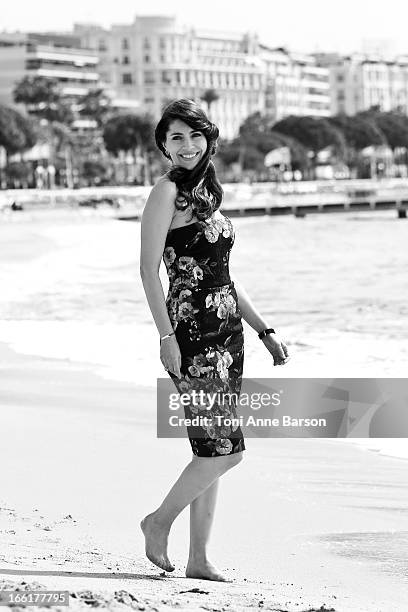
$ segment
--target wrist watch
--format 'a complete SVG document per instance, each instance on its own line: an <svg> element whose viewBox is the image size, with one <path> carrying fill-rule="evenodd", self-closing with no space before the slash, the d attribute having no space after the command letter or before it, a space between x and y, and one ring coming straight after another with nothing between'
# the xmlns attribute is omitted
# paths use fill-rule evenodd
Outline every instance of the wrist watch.
<svg viewBox="0 0 408 612"><path fill-rule="evenodd" d="M272 328L267 328L259 333L258 336L261 340L264 338L265 338L265 336L273 333L274 334L276 333L274 329Z"/></svg>

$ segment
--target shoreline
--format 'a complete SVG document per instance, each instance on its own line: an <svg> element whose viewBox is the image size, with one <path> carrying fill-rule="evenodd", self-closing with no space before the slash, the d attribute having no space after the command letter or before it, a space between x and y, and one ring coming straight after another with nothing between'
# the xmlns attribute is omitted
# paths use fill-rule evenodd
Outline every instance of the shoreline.
<svg viewBox="0 0 408 612"><path fill-rule="evenodd" d="M405 463L346 445L327 444L326 440L248 440L245 462L222 480L219 508L210 545L213 560L235 581L231 585L183 578L189 519L185 511L175 523L170 540L170 556L177 564L176 576L160 577L160 570L145 559L138 521L156 504L191 456L188 441L155 438L155 390L101 378L85 364L19 354L0 343L2 378L0 387L2 440L0 462L10 468L4 471L0 507L1 530L6 541L0 559L0 574L3 579L31 583L34 579L49 589L90 590L90 597L106 599L110 606L131 606L131 596L124 605L114 593L124 588L146 609L198 610L210 604L217 608L234 605L233 609L331 610L349 612L394 612L403 608L405 583L400 574L389 574L382 564L385 558L395 570L399 567L385 545L393 532L402 538L408 528ZM80 596L73 609L86 609Z"/></svg>
<svg viewBox="0 0 408 612"><path fill-rule="evenodd" d="M156 388L153 383L155 378L144 377L140 381L140 374L133 383L131 367L123 368L95 362L90 354L88 360L78 361L76 354L65 358L55 355L53 350L44 350L43 346L41 353L30 347L30 343L26 344L26 339L22 337L18 342L2 341L3 351L10 351L9 356L18 355L28 359L49 361L49 363L61 364L62 368L73 366L82 370L89 372L105 381L114 385L142 389L147 393L156 393ZM405 438L365 438L349 437L347 438L324 438L325 441L331 443L344 444L366 452L374 453L379 455L404 461L408 460L408 456ZM296 364L296 369L291 372L289 368L294 364L290 363L286 370L279 370L279 377L289 378L301 378L301 364ZM0 321L0 329L7 337L6 321ZM158 365L155 376L162 377L163 373ZM322 378L334 378L327 373ZM246 374L246 378L252 378L256 376ZM107 334L107 327L104 325L104 333ZM368 378L378 378L375 376L364 376ZM247 337L247 346L249 346L248 340L254 340ZM109 342L112 338L111 333L108 337ZM145 337L146 342L151 337ZM346 372L343 377L348 377ZM265 373L262 377L267 377ZM244 424L240 421L240 425Z"/></svg>

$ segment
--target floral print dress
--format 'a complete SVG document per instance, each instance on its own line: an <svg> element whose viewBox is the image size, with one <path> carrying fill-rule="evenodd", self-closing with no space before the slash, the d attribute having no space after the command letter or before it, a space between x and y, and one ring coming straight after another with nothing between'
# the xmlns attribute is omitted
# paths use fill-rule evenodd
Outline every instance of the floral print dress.
<svg viewBox="0 0 408 612"><path fill-rule="evenodd" d="M229 274L229 258L234 239L234 230L230 219L216 211L209 219L192 223L170 230L167 236L163 257L169 278L169 289L166 301L167 310L180 348L182 359L181 378L169 373L179 393L205 392L200 397L217 397L218 401L212 401L207 405L194 402L185 407L185 417L190 420L197 416L207 417L203 425L203 419L194 419L201 424L187 427L193 453L198 456L208 457L232 454L245 449L243 435L237 423L236 407L241 387L244 352L243 329L236 291Z"/></svg>

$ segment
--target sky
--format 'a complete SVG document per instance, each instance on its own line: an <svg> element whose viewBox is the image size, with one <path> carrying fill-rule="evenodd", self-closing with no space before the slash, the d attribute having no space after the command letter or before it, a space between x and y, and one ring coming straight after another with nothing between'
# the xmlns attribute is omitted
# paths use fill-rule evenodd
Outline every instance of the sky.
<svg viewBox="0 0 408 612"><path fill-rule="evenodd" d="M359 51L376 40L391 53L408 53L408 38L407 31L408 3L404 0L345 0L335 2L328 0L255 0L240 2L236 0L180 0L173 2L166 0L52 0L2 0L7 6L0 18L0 29L8 31L35 31L58 30L69 31L75 22L94 22L106 27L119 23L131 23L136 15L175 15L181 23L204 29L239 32L251 31L259 34L262 41L273 46L284 46L292 50L309 52L322 50L346 52Z"/></svg>

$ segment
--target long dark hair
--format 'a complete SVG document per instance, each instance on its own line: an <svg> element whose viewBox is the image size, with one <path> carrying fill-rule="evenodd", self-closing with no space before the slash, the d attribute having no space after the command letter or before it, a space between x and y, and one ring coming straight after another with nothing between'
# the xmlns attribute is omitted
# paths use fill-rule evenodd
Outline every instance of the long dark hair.
<svg viewBox="0 0 408 612"><path fill-rule="evenodd" d="M164 109L163 114L155 130L155 139L158 147L165 157L171 159L164 146L169 128L171 123L177 119L182 121L195 130L202 132L207 141L207 150L195 167L191 171L180 166L176 166L168 172L168 178L176 184L178 192L175 204L177 209L185 210L190 206L199 220L204 220L210 217L214 211L218 209L222 201L223 191L217 177L214 165L210 158L215 154L219 132L218 127L210 121L200 106L192 100L186 99L179 99L171 103Z"/></svg>

